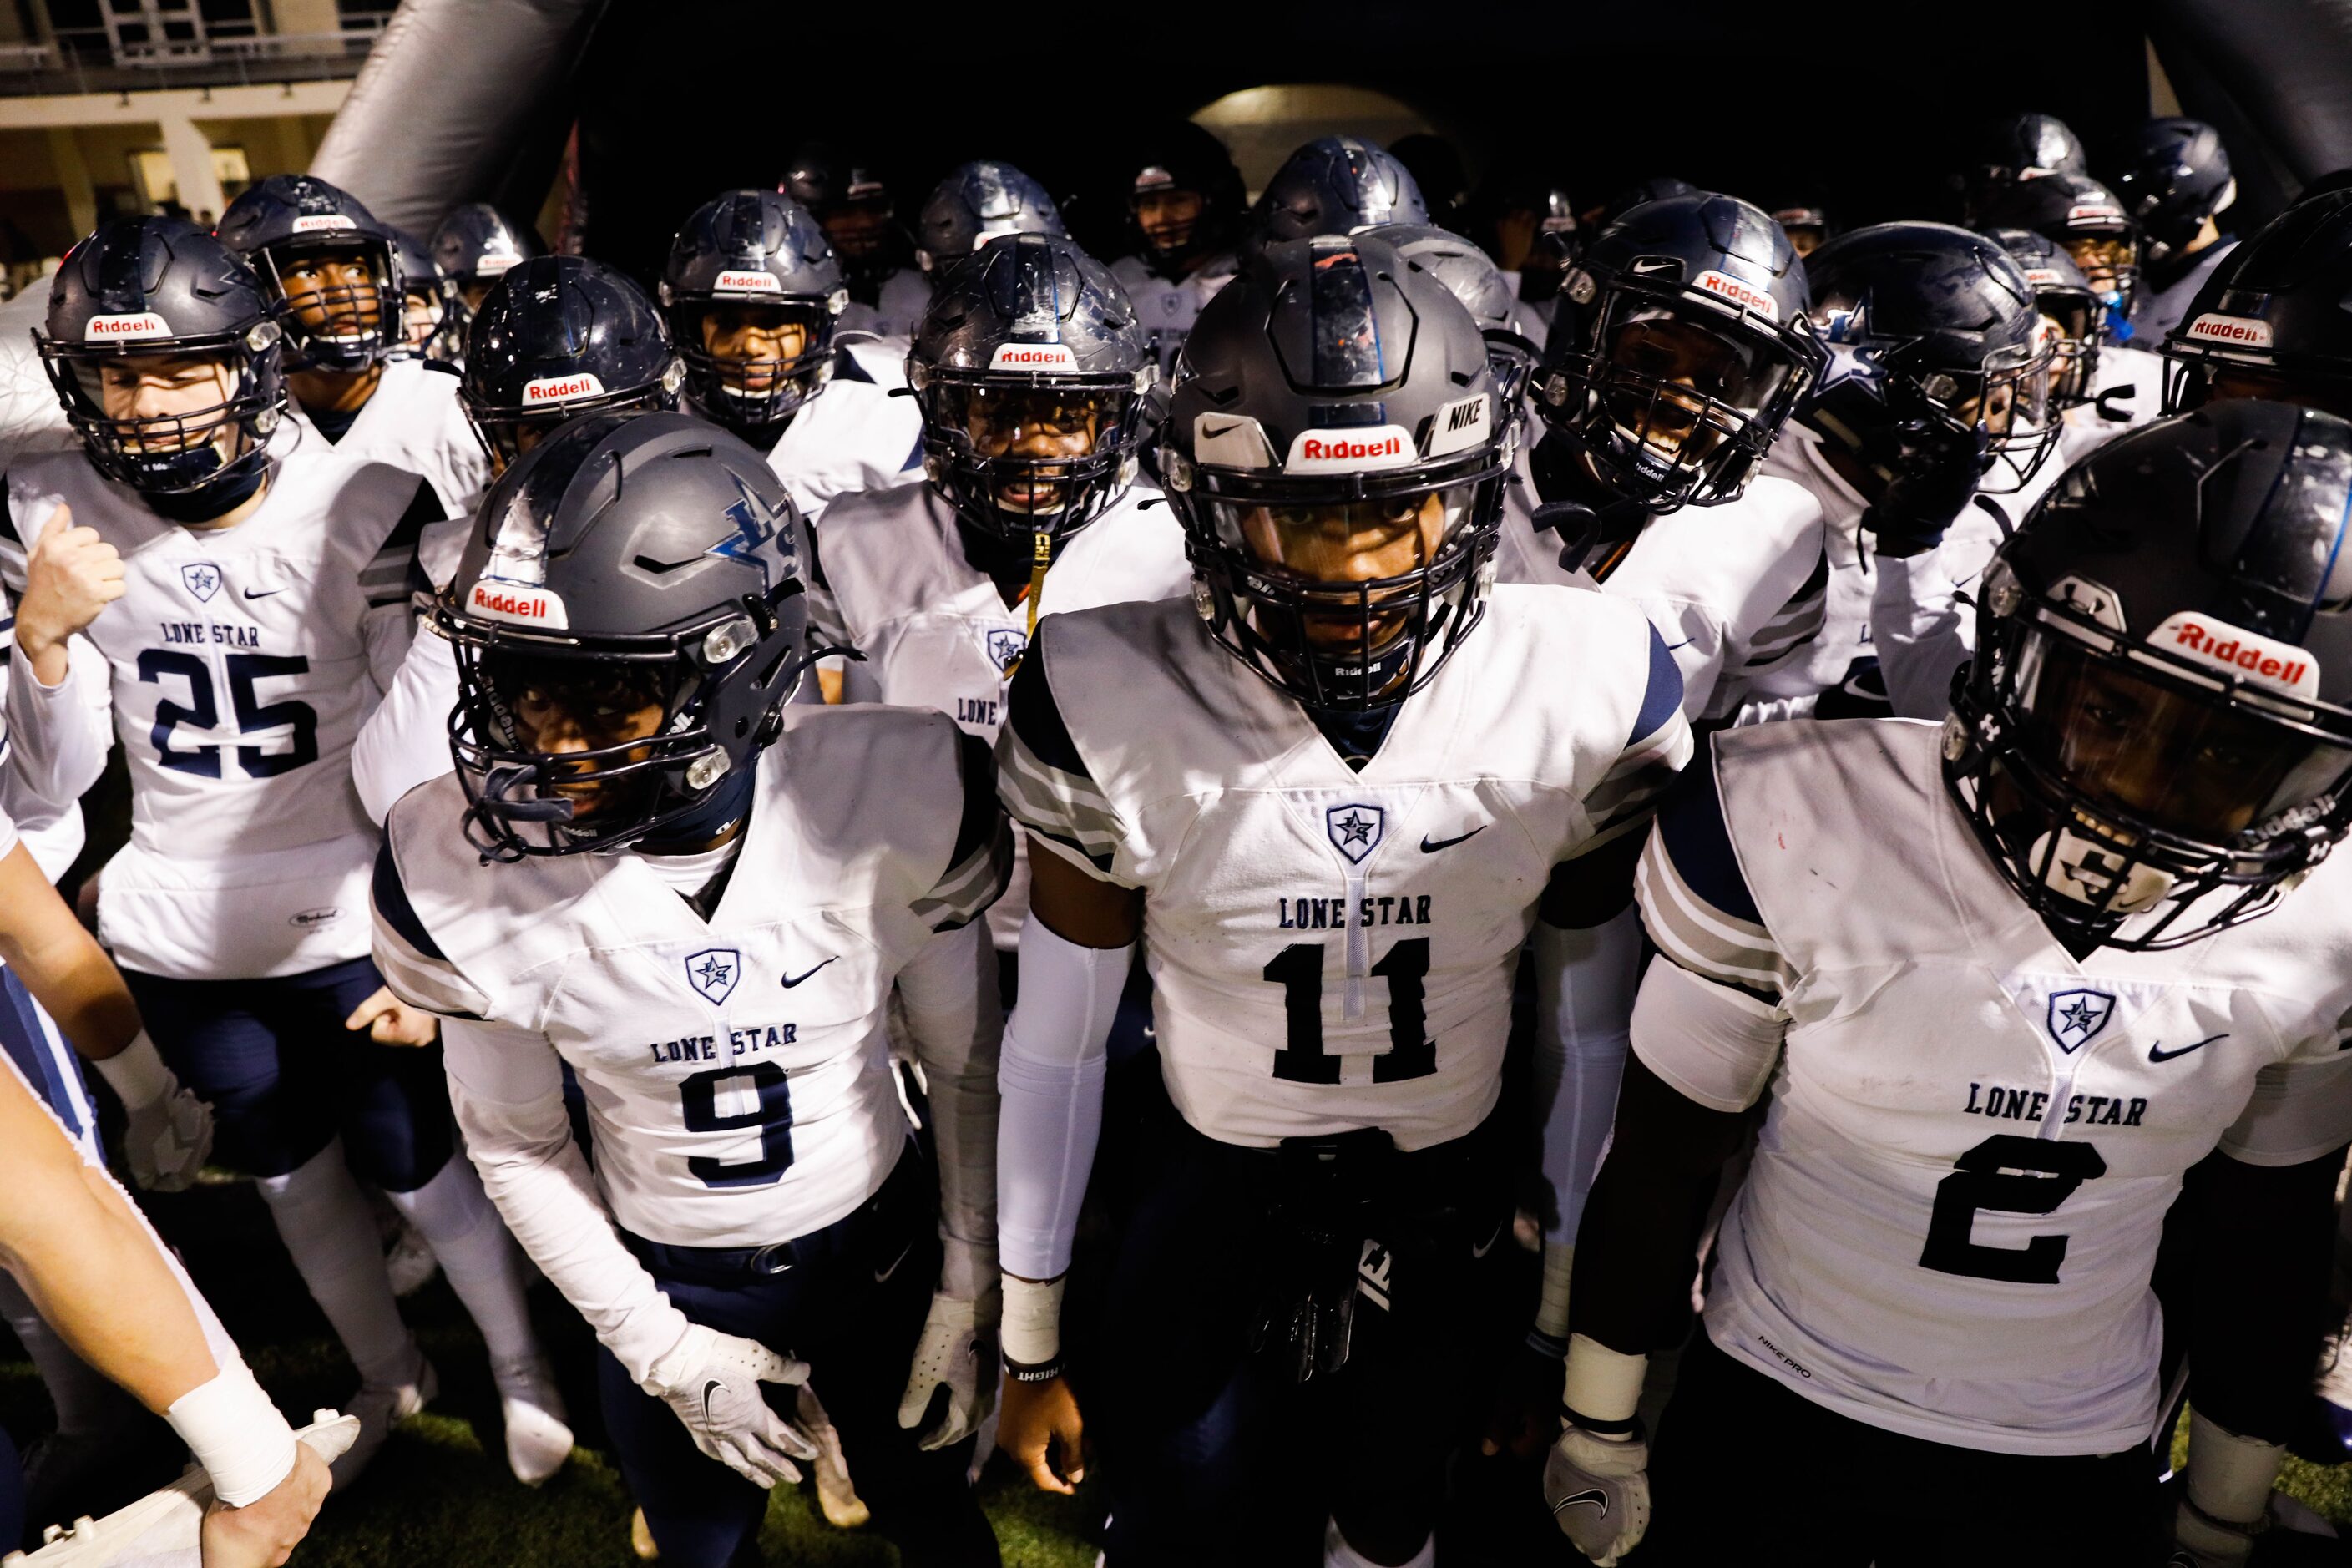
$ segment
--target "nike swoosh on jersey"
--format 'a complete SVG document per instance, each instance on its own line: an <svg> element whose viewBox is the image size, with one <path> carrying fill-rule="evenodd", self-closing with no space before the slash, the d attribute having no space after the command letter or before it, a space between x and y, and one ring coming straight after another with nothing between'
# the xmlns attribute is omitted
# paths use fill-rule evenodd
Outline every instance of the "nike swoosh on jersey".
<svg viewBox="0 0 2352 1568"><path fill-rule="evenodd" d="M781 978L781 984L785 988L792 988L805 981L820 970L834 961L839 955L833 955L797 976L785 976Z"/></svg>
<svg viewBox="0 0 2352 1568"><path fill-rule="evenodd" d="M1609 1507L1606 1491L1596 1488L1579 1492L1563 1499L1553 1507L1556 1515L1572 1506L1589 1502L1598 1508L1600 1517L1605 1519Z"/></svg>
<svg viewBox="0 0 2352 1568"><path fill-rule="evenodd" d="M1484 1244L1475 1247L1472 1250L1473 1259L1483 1259L1492 1249L1503 1232L1507 1220L1498 1220L1496 1228Z"/></svg>
<svg viewBox="0 0 2352 1568"><path fill-rule="evenodd" d="M243 597L249 600L267 596L270 596L282 592L282 588L255 591L250 589L243 590Z"/></svg>
<svg viewBox="0 0 2352 1568"><path fill-rule="evenodd" d="M1431 854L1461 843L1485 830L1485 823L1465 834L1442 840L1432 841L1425 834L1420 847L1423 853Z"/></svg>
<svg viewBox="0 0 2352 1568"><path fill-rule="evenodd" d="M911 1252L913 1244L911 1239L908 1245L895 1259L885 1268L876 1271L874 1279L877 1285L886 1283L895 1273L899 1266Z"/></svg>
<svg viewBox="0 0 2352 1568"><path fill-rule="evenodd" d="M2159 1063L2185 1056L2216 1041L2228 1037L2227 1032L2206 1037L2187 1047L2168 1051L2162 1049L2160 1040L2151 1045L2147 1058L2152 1063Z"/></svg>
<svg viewBox="0 0 2352 1568"><path fill-rule="evenodd" d="M1665 650L1671 652L1690 646L1692 639L1685 639L1678 642L1664 645Z"/></svg>

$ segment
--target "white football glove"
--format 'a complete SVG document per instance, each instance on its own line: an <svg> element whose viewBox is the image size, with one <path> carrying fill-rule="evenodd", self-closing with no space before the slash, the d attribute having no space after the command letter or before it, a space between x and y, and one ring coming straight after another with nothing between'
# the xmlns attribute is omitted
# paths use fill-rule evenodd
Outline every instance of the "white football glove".
<svg viewBox="0 0 2352 1568"><path fill-rule="evenodd" d="M93 1063L123 1104L128 1121L123 1151L136 1184L146 1189L175 1193L190 1185L208 1156L214 1140L213 1109L180 1085L142 1030L121 1053Z"/></svg>
<svg viewBox="0 0 2352 1568"><path fill-rule="evenodd" d="M2174 1523L2174 1550L2168 1560L2168 1568L2241 1568L2251 1560L2256 1538L2268 1521L2258 1521L2251 1525L2235 1525L2211 1518L2191 1505L2184 1494L2176 1510Z"/></svg>
<svg viewBox="0 0 2352 1568"><path fill-rule="evenodd" d="M1613 1440L1571 1425L1566 1427L1548 1456L1544 1478L1545 1496L1557 1522L1576 1548L1598 1568L1612 1568L1642 1540L1651 1517L1646 1443L1637 1436Z"/></svg>
<svg viewBox="0 0 2352 1568"><path fill-rule="evenodd" d="M814 1460L817 1449L809 1437L767 1403L759 1386L765 1382L796 1386L806 1382L810 1368L752 1340L723 1333L695 1324L664 1363L681 1370L649 1389L669 1405L690 1433L699 1451L764 1488L799 1481L802 1474L793 1460Z"/></svg>
<svg viewBox="0 0 2352 1568"><path fill-rule="evenodd" d="M996 1394L993 1311L984 1314L979 1302L935 1291L915 1354L898 1415L900 1427L913 1430L922 1420L940 1385L950 1392L942 1418L919 1438L919 1447L927 1452L946 1447L974 1433L993 1406Z"/></svg>

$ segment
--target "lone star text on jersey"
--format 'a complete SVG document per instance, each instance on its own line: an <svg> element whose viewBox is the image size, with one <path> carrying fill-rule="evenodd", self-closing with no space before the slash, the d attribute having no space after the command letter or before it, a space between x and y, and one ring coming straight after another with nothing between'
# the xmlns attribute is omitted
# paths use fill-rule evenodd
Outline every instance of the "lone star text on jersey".
<svg viewBox="0 0 2352 1568"><path fill-rule="evenodd" d="M796 1044L796 1024L786 1023L729 1028L726 1035L734 1058ZM673 1063L718 1061L721 1058L717 1048L718 1035L705 1032L648 1046L650 1060L656 1066Z"/></svg>
<svg viewBox="0 0 2352 1568"><path fill-rule="evenodd" d="M1427 925L1432 921L1431 895L1366 895L1360 900L1356 926L1362 928L1394 925ZM1346 929L1349 900L1343 897L1327 898L1304 897L1297 899L1277 899L1279 929Z"/></svg>
<svg viewBox="0 0 2352 1568"><path fill-rule="evenodd" d="M2050 1091L1971 1082L1963 1113L1990 1118L2040 1123L2050 1107ZM2063 1120L2066 1124L2139 1127L2150 1102L2144 1097L2124 1097L2077 1093L2070 1096Z"/></svg>

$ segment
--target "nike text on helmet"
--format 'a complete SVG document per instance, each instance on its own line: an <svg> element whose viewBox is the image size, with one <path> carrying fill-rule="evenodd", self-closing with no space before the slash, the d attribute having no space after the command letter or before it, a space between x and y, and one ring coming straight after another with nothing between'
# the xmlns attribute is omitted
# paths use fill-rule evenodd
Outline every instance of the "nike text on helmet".
<svg viewBox="0 0 2352 1568"><path fill-rule="evenodd" d="M219 238L183 220L150 216L110 220L69 251L52 281L44 330L34 334L44 367L94 467L105 477L152 496L194 500L251 482L268 460L267 447L285 407L280 337L274 307L255 273ZM226 367L226 390L216 404L179 415L116 418L107 414L102 391L104 365L144 357L217 356Z"/></svg>
<svg viewBox="0 0 2352 1568"><path fill-rule="evenodd" d="M1436 277L1372 234L1289 241L1265 248L1203 309L1189 340L1161 433L1161 470L1194 561L1196 599L1213 637L1254 673L1305 704L1326 710L1389 708L1428 682L1482 616L1512 440L1478 323ZM1419 560L1402 574L1369 582L1313 579L1260 553L1285 518L1367 510L1417 519Z"/></svg>
<svg viewBox="0 0 2352 1568"><path fill-rule="evenodd" d="M492 858L564 854L626 845L698 812L750 768L778 731L781 709L807 662L803 523L764 458L735 435L682 413L606 411L568 422L517 460L486 496L437 619L457 652L461 697L450 721L453 752L469 803L466 831ZM578 751L547 751L518 718L518 704L536 700L576 715L596 701L659 709L652 731Z"/></svg>
<svg viewBox="0 0 2352 1568"><path fill-rule="evenodd" d="M2288 405L2237 398L2147 426L2103 447L2060 479L1985 572L1978 612L1978 656L1955 692L1944 770L1952 794L2004 878L2051 923L2128 949L2172 948L2264 913L2352 827L2352 559L2339 549L2352 503L2352 422Z"/></svg>

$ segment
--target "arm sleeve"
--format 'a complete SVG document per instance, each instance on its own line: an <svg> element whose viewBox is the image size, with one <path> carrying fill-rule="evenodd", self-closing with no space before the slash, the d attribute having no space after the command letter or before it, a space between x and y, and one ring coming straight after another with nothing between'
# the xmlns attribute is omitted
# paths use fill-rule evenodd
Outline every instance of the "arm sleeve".
<svg viewBox="0 0 2352 1568"><path fill-rule="evenodd" d="M932 937L922 952L898 971L897 982L908 1028L923 1071L938 1155L943 1263L940 1284L946 1294L971 1300L994 1285L996 1273L996 1154L999 1118L998 1079L1003 1019L998 994L996 956L984 922L974 921Z"/></svg>
<svg viewBox="0 0 2352 1568"><path fill-rule="evenodd" d="M1135 949L1085 948L1054 934L1032 912L1020 933L1018 1002L1004 1028L999 1073L1002 1104L997 1176L1003 1267L1011 1274L1034 1281L1055 1279L1067 1271L1079 1208L1100 1134L1107 1043Z"/></svg>
<svg viewBox="0 0 2352 1568"><path fill-rule="evenodd" d="M450 962L417 916L400 876L389 835L379 847L372 876L373 957L388 987L404 1002L447 1020L481 1020L489 1011L489 999Z"/></svg>
<svg viewBox="0 0 2352 1568"><path fill-rule="evenodd" d="M947 869L933 887L913 903L912 912L934 932L950 931L974 921L1004 892L1014 859L1011 831L997 799L994 764L985 742L955 730L961 797L958 833Z"/></svg>
<svg viewBox="0 0 2352 1568"><path fill-rule="evenodd" d="M559 1058L545 1037L512 1027L451 1019L443 1026L444 1055L453 1110L487 1192L522 1248L641 1387L663 1384L656 1367L685 1335L689 1322L619 1238L572 1132L562 1100Z"/></svg>
<svg viewBox="0 0 2352 1568"><path fill-rule="evenodd" d="M1089 773L1060 714L1047 674L1048 616L1016 672L1008 693L1008 714L997 742L998 787L1006 814L1033 835L1034 840L1087 874L1118 886L1135 886L1112 871L1117 850L1126 833L1109 800Z"/></svg>
<svg viewBox="0 0 2352 1568"><path fill-rule="evenodd" d="M396 802L409 790L450 770L452 763L447 722L459 693L455 652L447 639L428 626L418 626L383 697L361 727L351 755L354 784L365 812L380 825Z"/></svg>
<svg viewBox="0 0 2352 1568"><path fill-rule="evenodd" d="M1570 931L1538 920L1531 944L1537 991L1533 1075L1542 1152L1541 1167L1552 1201L1543 1216L1546 1239L1572 1242L1609 1132L1624 1061L1641 941L1639 921L1631 908L1598 926Z"/></svg>
<svg viewBox="0 0 2352 1568"><path fill-rule="evenodd" d="M1769 672L1806 654L1825 625L1830 566L1824 544L1809 575L1791 596L1782 603L1764 623L1744 636L1739 646L1727 650L1727 666L1736 657L1735 672L1742 678L1753 678Z"/></svg>
<svg viewBox="0 0 2352 1568"><path fill-rule="evenodd" d="M1684 685L1680 672L1655 626L1648 627L1648 666L1644 693L1632 731L1622 752L1583 802L1593 833L1564 858L1574 859L1646 824L1669 783L1693 756L1694 735L1682 710Z"/></svg>

